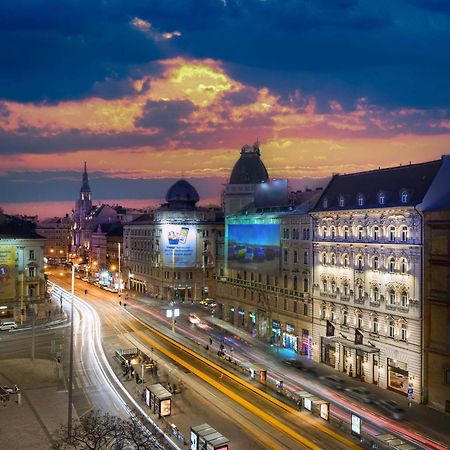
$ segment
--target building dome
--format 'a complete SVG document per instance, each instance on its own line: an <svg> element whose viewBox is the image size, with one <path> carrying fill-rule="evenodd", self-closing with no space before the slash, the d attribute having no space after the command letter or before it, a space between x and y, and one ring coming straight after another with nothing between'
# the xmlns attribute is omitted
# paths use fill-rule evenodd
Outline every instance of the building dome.
<svg viewBox="0 0 450 450"><path fill-rule="evenodd" d="M172 209L178 209L195 208L195 205L200 199L197 191L190 183L183 179L181 179L174 183L169 189L166 195L166 199L168 206Z"/></svg>
<svg viewBox="0 0 450 450"><path fill-rule="evenodd" d="M234 166L231 174L229 184L257 184L262 182L266 182L270 179L266 168L260 157L259 143L255 143L252 147L244 145L241 150L241 156Z"/></svg>

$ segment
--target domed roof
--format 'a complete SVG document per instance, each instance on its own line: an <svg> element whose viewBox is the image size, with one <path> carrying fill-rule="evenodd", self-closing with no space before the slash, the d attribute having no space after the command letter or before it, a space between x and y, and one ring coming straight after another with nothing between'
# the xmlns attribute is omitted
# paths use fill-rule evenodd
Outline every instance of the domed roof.
<svg viewBox="0 0 450 450"><path fill-rule="evenodd" d="M241 150L241 156L234 166L231 174L229 184L256 184L267 181L270 179L266 168L260 157L259 143L255 143L252 147L244 145Z"/></svg>
<svg viewBox="0 0 450 450"><path fill-rule="evenodd" d="M195 207L195 205L200 199L197 191L190 183L183 179L180 179L171 186L168 191L166 195L166 200L170 208L178 208Z"/></svg>

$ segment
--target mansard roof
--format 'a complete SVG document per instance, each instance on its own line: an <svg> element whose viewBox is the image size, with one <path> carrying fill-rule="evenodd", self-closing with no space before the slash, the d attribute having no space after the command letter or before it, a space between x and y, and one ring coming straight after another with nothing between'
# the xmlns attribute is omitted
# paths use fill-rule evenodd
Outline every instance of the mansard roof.
<svg viewBox="0 0 450 450"><path fill-rule="evenodd" d="M415 206L421 203L431 184L442 164L441 160L422 163L341 175L334 175L322 195L313 211L360 209L400 206Z"/></svg>

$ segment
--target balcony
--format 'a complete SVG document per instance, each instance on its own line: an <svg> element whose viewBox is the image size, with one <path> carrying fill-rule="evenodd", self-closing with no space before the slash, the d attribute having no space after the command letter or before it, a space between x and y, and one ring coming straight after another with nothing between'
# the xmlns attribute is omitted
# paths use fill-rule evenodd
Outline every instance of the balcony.
<svg viewBox="0 0 450 450"><path fill-rule="evenodd" d="M397 305L386 304L386 310L393 311L397 310Z"/></svg>
<svg viewBox="0 0 450 450"><path fill-rule="evenodd" d="M370 300L370 303L369 303L371 307L375 307L376 308L380 307L380 303L381 304L379 300L375 301L376 300Z"/></svg>
<svg viewBox="0 0 450 450"><path fill-rule="evenodd" d="M354 299L354 303L363 305L365 302L365 298L363 297L359 297L361 298L356 298Z"/></svg>
<svg viewBox="0 0 450 450"><path fill-rule="evenodd" d="M401 312L408 313L409 311L409 306L398 306L397 308L399 312Z"/></svg>
<svg viewBox="0 0 450 450"><path fill-rule="evenodd" d="M350 299L350 295L341 294L340 297L341 301L349 301Z"/></svg>

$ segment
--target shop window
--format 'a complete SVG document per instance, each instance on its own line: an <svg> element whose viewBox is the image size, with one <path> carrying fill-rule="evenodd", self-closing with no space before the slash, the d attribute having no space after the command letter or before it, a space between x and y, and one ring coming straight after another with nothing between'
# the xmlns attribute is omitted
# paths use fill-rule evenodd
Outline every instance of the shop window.
<svg viewBox="0 0 450 450"><path fill-rule="evenodd" d="M390 338L394 338L395 336L395 325L394 321L389 321L388 326L388 335Z"/></svg>
<svg viewBox="0 0 450 450"><path fill-rule="evenodd" d="M344 233L343 233L345 241L346 240L348 240L349 236L349 228L348 226L344 226Z"/></svg>
<svg viewBox="0 0 450 450"><path fill-rule="evenodd" d="M407 328L406 324L403 323L401 327L401 339L402 341L406 341L407 339Z"/></svg>
<svg viewBox="0 0 450 450"><path fill-rule="evenodd" d="M376 334L380 333L379 332L379 322L377 317L373 317L372 324L372 332Z"/></svg>
<svg viewBox="0 0 450 450"><path fill-rule="evenodd" d="M389 241L393 242L394 240L395 242L395 237L396 231L394 226L391 226L389 229Z"/></svg>

